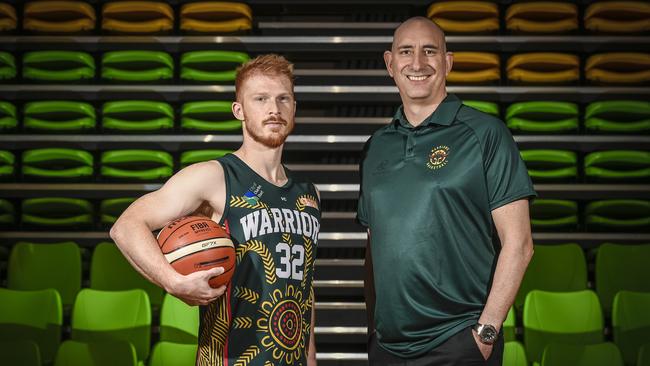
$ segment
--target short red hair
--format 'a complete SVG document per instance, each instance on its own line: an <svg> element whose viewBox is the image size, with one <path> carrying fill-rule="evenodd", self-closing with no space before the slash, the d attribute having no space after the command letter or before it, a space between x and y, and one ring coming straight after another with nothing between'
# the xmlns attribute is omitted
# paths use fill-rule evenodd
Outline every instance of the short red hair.
<svg viewBox="0 0 650 366"><path fill-rule="evenodd" d="M236 99L239 101L240 93L244 83L247 79L257 74L260 74L270 76L285 76L291 82L292 92L294 84L293 64L282 56L275 54L267 54L258 56L255 58L248 61L239 67L238 66L235 82Z"/></svg>

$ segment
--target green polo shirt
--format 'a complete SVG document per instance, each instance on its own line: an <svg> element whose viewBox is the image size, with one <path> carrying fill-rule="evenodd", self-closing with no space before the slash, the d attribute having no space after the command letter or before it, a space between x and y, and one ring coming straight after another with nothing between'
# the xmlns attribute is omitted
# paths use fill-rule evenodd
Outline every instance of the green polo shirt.
<svg viewBox="0 0 650 366"><path fill-rule="evenodd" d="M375 309L375 325L379 345L397 356L411 358L425 354L462 329L476 323L486 302L497 257L498 237L493 225L491 211L515 200L532 197L536 194L513 138L502 121L465 105L451 93L419 127L410 126L400 107L391 123L378 130L366 143L361 169L361 189L357 219L370 229L376 298Z"/></svg>

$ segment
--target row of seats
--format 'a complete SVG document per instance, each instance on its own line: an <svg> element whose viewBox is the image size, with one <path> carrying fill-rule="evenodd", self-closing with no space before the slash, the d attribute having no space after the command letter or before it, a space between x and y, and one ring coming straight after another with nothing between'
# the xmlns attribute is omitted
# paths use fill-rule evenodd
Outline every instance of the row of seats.
<svg viewBox="0 0 650 366"><path fill-rule="evenodd" d="M128 100L105 102L98 110L90 103L75 101L50 100L29 102L22 106L22 129L49 132L69 132L94 130L101 118L101 128L105 131L135 132L140 131L163 131L175 128L175 114L180 115L180 128L184 130L205 131L213 132L238 131L242 124L231 115L231 101L202 101L185 103L179 106L179 111L175 112L174 107L167 102L140 100ZM585 130L594 132L621 133L637 133L650 131L650 102L638 100L612 100L594 102L585 106L584 112L580 111L579 104L559 101L539 101L519 102L508 105L502 116L498 103L482 101L464 101L464 104L503 119L513 132L538 133L553 133L574 132L579 130L582 120ZM11 130L19 127L18 108L10 102L0 100L0 130Z"/></svg>
<svg viewBox="0 0 650 366"><path fill-rule="evenodd" d="M175 10L168 4L156 1L114 1L103 4L101 14L101 31L131 34L149 34L169 32L174 29ZM44 33L75 33L95 31L97 17L94 6L82 1L29 1L23 6L22 29L26 31ZM252 28L252 11L248 5L236 2L202 1L182 5L179 10L180 30L187 32L204 33L227 33L247 31ZM8 3L0 3L0 31L11 31L17 28L18 20L15 8Z"/></svg>
<svg viewBox="0 0 650 366"><path fill-rule="evenodd" d="M513 82L548 84L571 83L579 82L581 77L580 58L577 54L550 52L534 52L511 55L507 60L506 71L507 79ZM174 61L171 54L160 51L125 50L105 52L101 57L101 79L118 81L153 81L170 80L174 78ZM26 80L43 81L78 81L92 79L96 76L95 60L91 54L78 51L31 51L23 55L22 78ZM642 84L650 82L650 53L630 52L612 52L595 54L588 57L584 65L584 78L592 83L633 84ZM248 60L248 54L228 51L195 51L183 53L180 59L181 70L179 77L183 80L210 82L230 81L234 79L236 67ZM475 84L494 83L501 80L501 59L499 54L483 52L462 52L454 52L454 66L446 80L451 83L470 83ZM16 62L12 54L0 51L0 79L9 80L16 77Z"/></svg>
<svg viewBox="0 0 650 366"><path fill-rule="evenodd" d="M618 346L610 341L590 344L575 344L553 343L547 345L542 354L541 362L536 362L532 364L536 366L624 366L625 364ZM527 366L529 365L524 346L520 342L511 341L505 343L504 351L503 366ZM648 366L650 363L650 344L645 344L639 348L638 357L636 361L636 366ZM635 364L626 364L632 366Z"/></svg>

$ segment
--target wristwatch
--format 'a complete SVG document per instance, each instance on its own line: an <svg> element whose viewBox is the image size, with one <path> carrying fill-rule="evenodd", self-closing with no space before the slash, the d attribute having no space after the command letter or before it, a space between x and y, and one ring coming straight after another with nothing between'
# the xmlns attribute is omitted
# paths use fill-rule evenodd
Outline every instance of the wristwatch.
<svg viewBox="0 0 650 366"><path fill-rule="evenodd" d="M473 328L477 333L480 341L485 344L490 345L494 344L498 336L498 333L493 325L487 324L482 324L478 323L473 326Z"/></svg>

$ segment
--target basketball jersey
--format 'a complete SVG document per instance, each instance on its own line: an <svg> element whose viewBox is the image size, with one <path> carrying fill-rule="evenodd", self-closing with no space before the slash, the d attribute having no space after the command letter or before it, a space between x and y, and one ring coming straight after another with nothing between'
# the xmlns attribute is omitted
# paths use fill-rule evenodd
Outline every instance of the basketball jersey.
<svg viewBox="0 0 650 366"><path fill-rule="evenodd" d="M286 168L288 182L282 187L275 186L260 176L234 154L228 154L218 159L224 170L227 202L221 222L228 229L236 248L236 267L231 281L223 297L200 309L199 347L197 354L197 366L263 366L306 365L307 348L310 337L311 310L313 305L313 294L312 283L317 240L320 227L320 204L313 184L298 179Z"/></svg>

